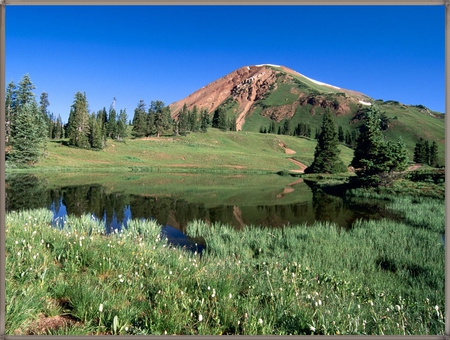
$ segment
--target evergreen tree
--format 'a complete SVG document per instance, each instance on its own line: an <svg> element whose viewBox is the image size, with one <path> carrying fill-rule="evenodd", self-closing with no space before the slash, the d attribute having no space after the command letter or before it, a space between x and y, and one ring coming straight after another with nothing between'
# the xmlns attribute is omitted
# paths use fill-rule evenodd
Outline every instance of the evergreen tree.
<svg viewBox="0 0 450 340"><path fill-rule="evenodd" d="M137 107L134 111L133 124L132 132L131 133L134 138L138 138L143 137L147 135L148 126L147 125L147 121L146 106L143 100L140 100Z"/></svg>
<svg viewBox="0 0 450 340"><path fill-rule="evenodd" d="M171 113L169 107L164 105L163 101L151 101L151 110L155 115L155 119L154 124L156 132L156 136L159 137L166 132L171 129L172 125Z"/></svg>
<svg viewBox="0 0 450 340"><path fill-rule="evenodd" d="M201 117L200 122L200 128L201 132L206 133L208 128L210 125L210 118L207 110L205 109L203 109L200 114Z"/></svg>
<svg viewBox="0 0 450 340"><path fill-rule="evenodd" d="M109 114L108 121L106 124L106 133L107 137L112 138L110 139L115 139L117 134L117 114L115 109L112 105L109 110Z"/></svg>
<svg viewBox="0 0 450 340"><path fill-rule="evenodd" d="M345 143L347 146L351 146L352 144L352 136L349 130L346 130L345 135Z"/></svg>
<svg viewBox="0 0 450 340"><path fill-rule="evenodd" d="M94 113L92 113L89 117L89 135L88 135L90 147L93 149L102 149L104 145L103 144L103 138L101 128L102 118L99 114L98 119Z"/></svg>
<svg viewBox="0 0 450 340"><path fill-rule="evenodd" d="M75 99L73 104L72 104L69 116L67 130L67 136L69 139L69 144L76 147L90 149L89 134L89 123L88 104L85 93L77 92L75 95Z"/></svg>
<svg viewBox="0 0 450 340"><path fill-rule="evenodd" d="M395 144L391 142L386 142L382 131L380 114L379 109L372 105L367 111L365 124L361 128L361 132L358 139L351 166L355 167L359 182L364 186L368 186L387 185L391 180L391 173L395 171L405 171L408 162L407 151L404 143L400 140Z"/></svg>
<svg viewBox="0 0 450 340"><path fill-rule="evenodd" d="M55 127L53 131L52 138L54 139L58 139L63 138L63 127L62 120L59 114L58 117L56 120Z"/></svg>
<svg viewBox="0 0 450 340"><path fill-rule="evenodd" d="M198 119L198 110L196 105L195 105L192 110L189 114L189 119L190 131L195 132L197 132L199 128Z"/></svg>
<svg viewBox="0 0 450 340"><path fill-rule="evenodd" d="M120 110L119 115L117 122L117 133L116 138L119 142L120 141L124 140L127 136L127 119L126 109L122 110Z"/></svg>
<svg viewBox="0 0 450 340"><path fill-rule="evenodd" d="M285 135L289 135L290 133L290 120L286 118L285 118L283 123L282 134Z"/></svg>
<svg viewBox="0 0 450 340"><path fill-rule="evenodd" d="M26 74L19 83L17 89L16 99L17 101L16 105L19 107L25 106L28 103L30 103L35 100L35 96L33 92L31 91L35 89L35 87L33 83L32 83L30 78L28 74Z"/></svg>
<svg viewBox="0 0 450 340"><path fill-rule="evenodd" d="M5 130L5 140L9 148L6 155L8 160L16 163L29 164L33 164L37 162L40 154L40 149L43 145L48 133L48 127L46 121L47 117L42 117L36 102L34 93L32 91L35 87L28 75L25 75L16 87L12 81L8 86L5 99Z"/></svg>
<svg viewBox="0 0 450 340"><path fill-rule="evenodd" d="M338 136L331 112L331 111L327 109L324 114L321 129L315 151L313 163L305 171L305 173L331 173L329 174L344 172L348 171L343 162L339 158L340 151L338 147L339 143Z"/></svg>
<svg viewBox="0 0 450 340"><path fill-rule="evenodd" d="M429 158L428 156L429 161L429 165L434 167L437 166L438 154L438 146L436 142L437 141L433 141L430 147L429 152Z"/></svg>
<svg viewBox="0 0 450 340"><path fill-rule="evenodd" d="M269 127L269 131L267 132L271 133L275 133L276 131L276 126L274 121L272 120Z"/></svg>
<svg viewBox="0 0 450 340"><path fill-rule="evenodd" d="M44 154L48 153L47 152L47 141L52 138L54 123L53 125L54 120L54 116L48 112L48 107L50 104L48 98L48 93L42 92L40 97L39 116L39 123L42 128L46 127L46 129L40 130L41 137L43 142Z"/></svg>
<svg viewBox="0 0 450 340"><path fill-rule="evenodd" d="M183 107L179 114L178 121L178 132L182 135L186 135L188 130L190 129L188 127L189 123L189 119L187 107L187 106L186 102L183 106Z"/></svg>
<svg viewBox="0 0 450 340"><path fill-rule="evenodd" d="M7 155L7 160L17 163L31 165L35 164L38 161L40 153L40 148L42 141L41 133L39 123L39 110L35 101L31 99L30 101L22 105L16 115L12 129L11 134L13 138L11 142L12 149Z"/></svg>
<svg viewBox="0 0 450 340"><path fill-rule="evenodd" d="M414 162L424 164L428 164L428 148L425 140L424 140L421 136L415 146L413 160Z"/></svg>
<svg viewBox="0 0 450 340"><path fill-rule="evenodd" d="M212 122L212 127L214 127L225 131L225 129L226 131L228 126L227 123L227 117L226 112L224 107L220 106L214 111L213 121Z"/></svg>
<svg viewBox="0 0 450 340"><path fill-rule="evenodd" d="M6 90L5 99L5 138L6 146L8 146L10 141L13 122L14 116L16 110L17 102L17 90L16 86L14 82L10 82Z"/></svg>
<svg viewBox="0 0 450 340"><path fill-rule="evenodd" d="M344 141L345 143L345 138L344 131L342 126L339 126L338 131L338 140L343 143Z"/></svg>

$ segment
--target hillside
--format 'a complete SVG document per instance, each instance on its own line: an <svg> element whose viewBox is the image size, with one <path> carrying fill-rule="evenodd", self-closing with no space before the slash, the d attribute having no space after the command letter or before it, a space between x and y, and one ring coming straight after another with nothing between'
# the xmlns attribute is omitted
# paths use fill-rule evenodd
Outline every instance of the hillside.
<svg viewBox="0 0 450 340"><path fill-rule="evenodd" d="M196 91L187 97L170 105L172 115L175 119L185 103L190 111L195 105L199 109L207 109L211 115L220 105L226 109L228 118L235 117L237 130L257 132L262 128L267 128L274 121L277 129L282 124L284 119L288 119L292 130L300 123L309 125L313 132L321 125L323 111L330 109L335 115L337 124L350 133L358 129L363 122L361 113L364 108L370 105L377 105L381 112L385 113L389 121L388 127L385 134L388 139L396 140L399 136L403 139L409 151L411 161L415 144L420 137L431 140L436 140L439 146L439 164L444 164L444 139L445 131L444 114L432 111L421 105L406 105L394 100L373 99L366 95L356 91L341 88L311 79L293 70L283 66L264 64L265 65L246 66L234 71Z"/></svg>
<svg viewBox="0 0 450 340"><path fill-rule="evenodd" d="M48 142L48 156L42 159L33 169L38 170L106 170L104 171L131 169L145 171L149 170L192 171L202 170L242 172L276 172L282 170L301 170L300 166L293 162L291 158L309 166L312 162L316 141L303 138L246 132L225 132L212 128L206 133L192 133L185 137L170 137L135 139L128 139L124 142L116 142L109 140L106 147L99 151L81 149L67 146L65 140ZM341 155L344 162L349 164L353 155L353 150L341 145Z"/></svg>

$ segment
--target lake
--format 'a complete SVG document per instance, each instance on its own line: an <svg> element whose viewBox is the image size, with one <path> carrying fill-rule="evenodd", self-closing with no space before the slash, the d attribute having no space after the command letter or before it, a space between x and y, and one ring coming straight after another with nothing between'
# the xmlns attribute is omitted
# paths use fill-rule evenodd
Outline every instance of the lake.
<svg viewBox="0 0 450 340"><path fill-rule="evenodd" d="M163 232L181 242L187 242L183 237L186 226L190 221L197 220L231 225L238 229L251 225L278 228L299 224L312 225L316 221L332 221L344 228L350 228L355 219L378 219L385 216L384 209L385 202L376 201L364 202L347 199L338 193L333 195L327 194L316 188L313 182L306 181L299 177L272 175L169 173L127 173L53 173L17 175L8 174L6 180L6 211L42 208L49 208L54 213L53 224L62 228L65 216L88 214L99 220L104 221L107 233L126 225L130 219L142 219L155 220L163 226ZM195 241L189 240L189 244Z"/></svg>

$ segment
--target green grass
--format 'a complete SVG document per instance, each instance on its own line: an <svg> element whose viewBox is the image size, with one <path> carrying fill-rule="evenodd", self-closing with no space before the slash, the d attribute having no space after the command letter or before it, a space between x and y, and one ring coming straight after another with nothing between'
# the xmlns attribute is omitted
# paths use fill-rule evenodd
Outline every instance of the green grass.
<svg viewBox="0 0 450 340"><path fill-rule="evenodd" d="M9 213L6 217L6 334L186 334L444 334L444 249L441 239L441 227L444 222L444 202L429 199L417 200L407 197L389 196L392 204L387 208L404 215L403 221L357 221L348 232L328 223L272 229L248 226L239 232L226 225L191 222L187 234L204 237L208 249L202 257L168 245L159 235L160 226L153 222L133 221L127 230L106 237L102 232L103 226L89 217L69 218L67 228L60 230L49 227L50 212L42 210ZM38 328L40 322L62 315L68 320L64 327ZM434 219L427 215L431 206L434 210ZM414 215L423 216L423 221L416 220Z"/></svg>
<svg viewBox="0 0 450 340"><path fill-rule="evenodd" d="M299 161L311 162L316 144L315 140L310 140L287 136L246 132L225 132L215 129L209 129L207 133L192 133L185 137L166 137L147 139L127 139L125 143L108 140L107 145L103 150L96 151L80 149L66 146L64 141L53 141L48 143L48 156L40 160L35 167L29 168L23 171L84 171L88 170L125 171L203 171L251 173L272 173L282 170L290 170L299 169L296 165L289 161L289 157L279 145L280 141L297 152L296 157ZM351 159L351 149L345 156L344 162L349 163Z"/></svg>

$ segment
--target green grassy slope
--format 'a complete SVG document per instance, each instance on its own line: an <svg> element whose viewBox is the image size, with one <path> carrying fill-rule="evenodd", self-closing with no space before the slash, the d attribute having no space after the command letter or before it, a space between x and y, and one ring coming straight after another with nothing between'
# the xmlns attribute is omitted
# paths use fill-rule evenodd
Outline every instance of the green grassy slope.
<svg viewBox="0 0 450 340"><path fill-rule="evenodd" d="M274 172L282 170L295 170L299 167L287 159L292 157L308 165L312 162L316 141L297 137L255 133L242 131L236 132L225 132L215 129L209 129L207 134L193 133L185 137L166 137L147 139L127 139L125 143L108 140L107 146L102 151L95 151L79 149L66 146L64 141L48 142L48 156L40 161L35 168L39 170L69 169L89 169L108 170L135 167L144 168L148 167L185 170L189 168L192 172L197 169L202 169L218 171L230 170L242 172L251 171ZM342 146L342 160L349 165L354 151ZM295 154L286 154L285 150L278 144L285 143L287 148L294 150Z"/></svg>
<svg viewBox="0 0 450 340"><path fill-rule="evenodd" d="M381 112L385 112L390 121L389 128L384 132L387 139L395 141L401 137L408 148L410 160L412 161L415 144L421 137L431 142L435 140L438 144L439 150L438 164L444 165L444 148L445 126L444 115L429 110L422 106L404 105L395 101L377 100L373 103L378 106ZM297 102L300 92L304 93L303 97L313 95L332 101L337 100L343 100L351 95L345 94L337 89L325 87L314 83L300 76L290 74L291 79L283 73L278 76L276 85L266 94L264 98L257 102L246 118L243 131L259 132L262 126L268 128L271 122L271 118L260 115L266 107L280 107ZM310 125L313 135L316 129L320 127L325 109L323 107L307 104L297 106L294 116L290 120L291 131L301 122ZM336 124L351 132L360 127L363 121L354 120L355 115L363 106L356 101L345 101L349 109L349 113L336 115ZM282 122L276 122L277 129Z"/></svg>

